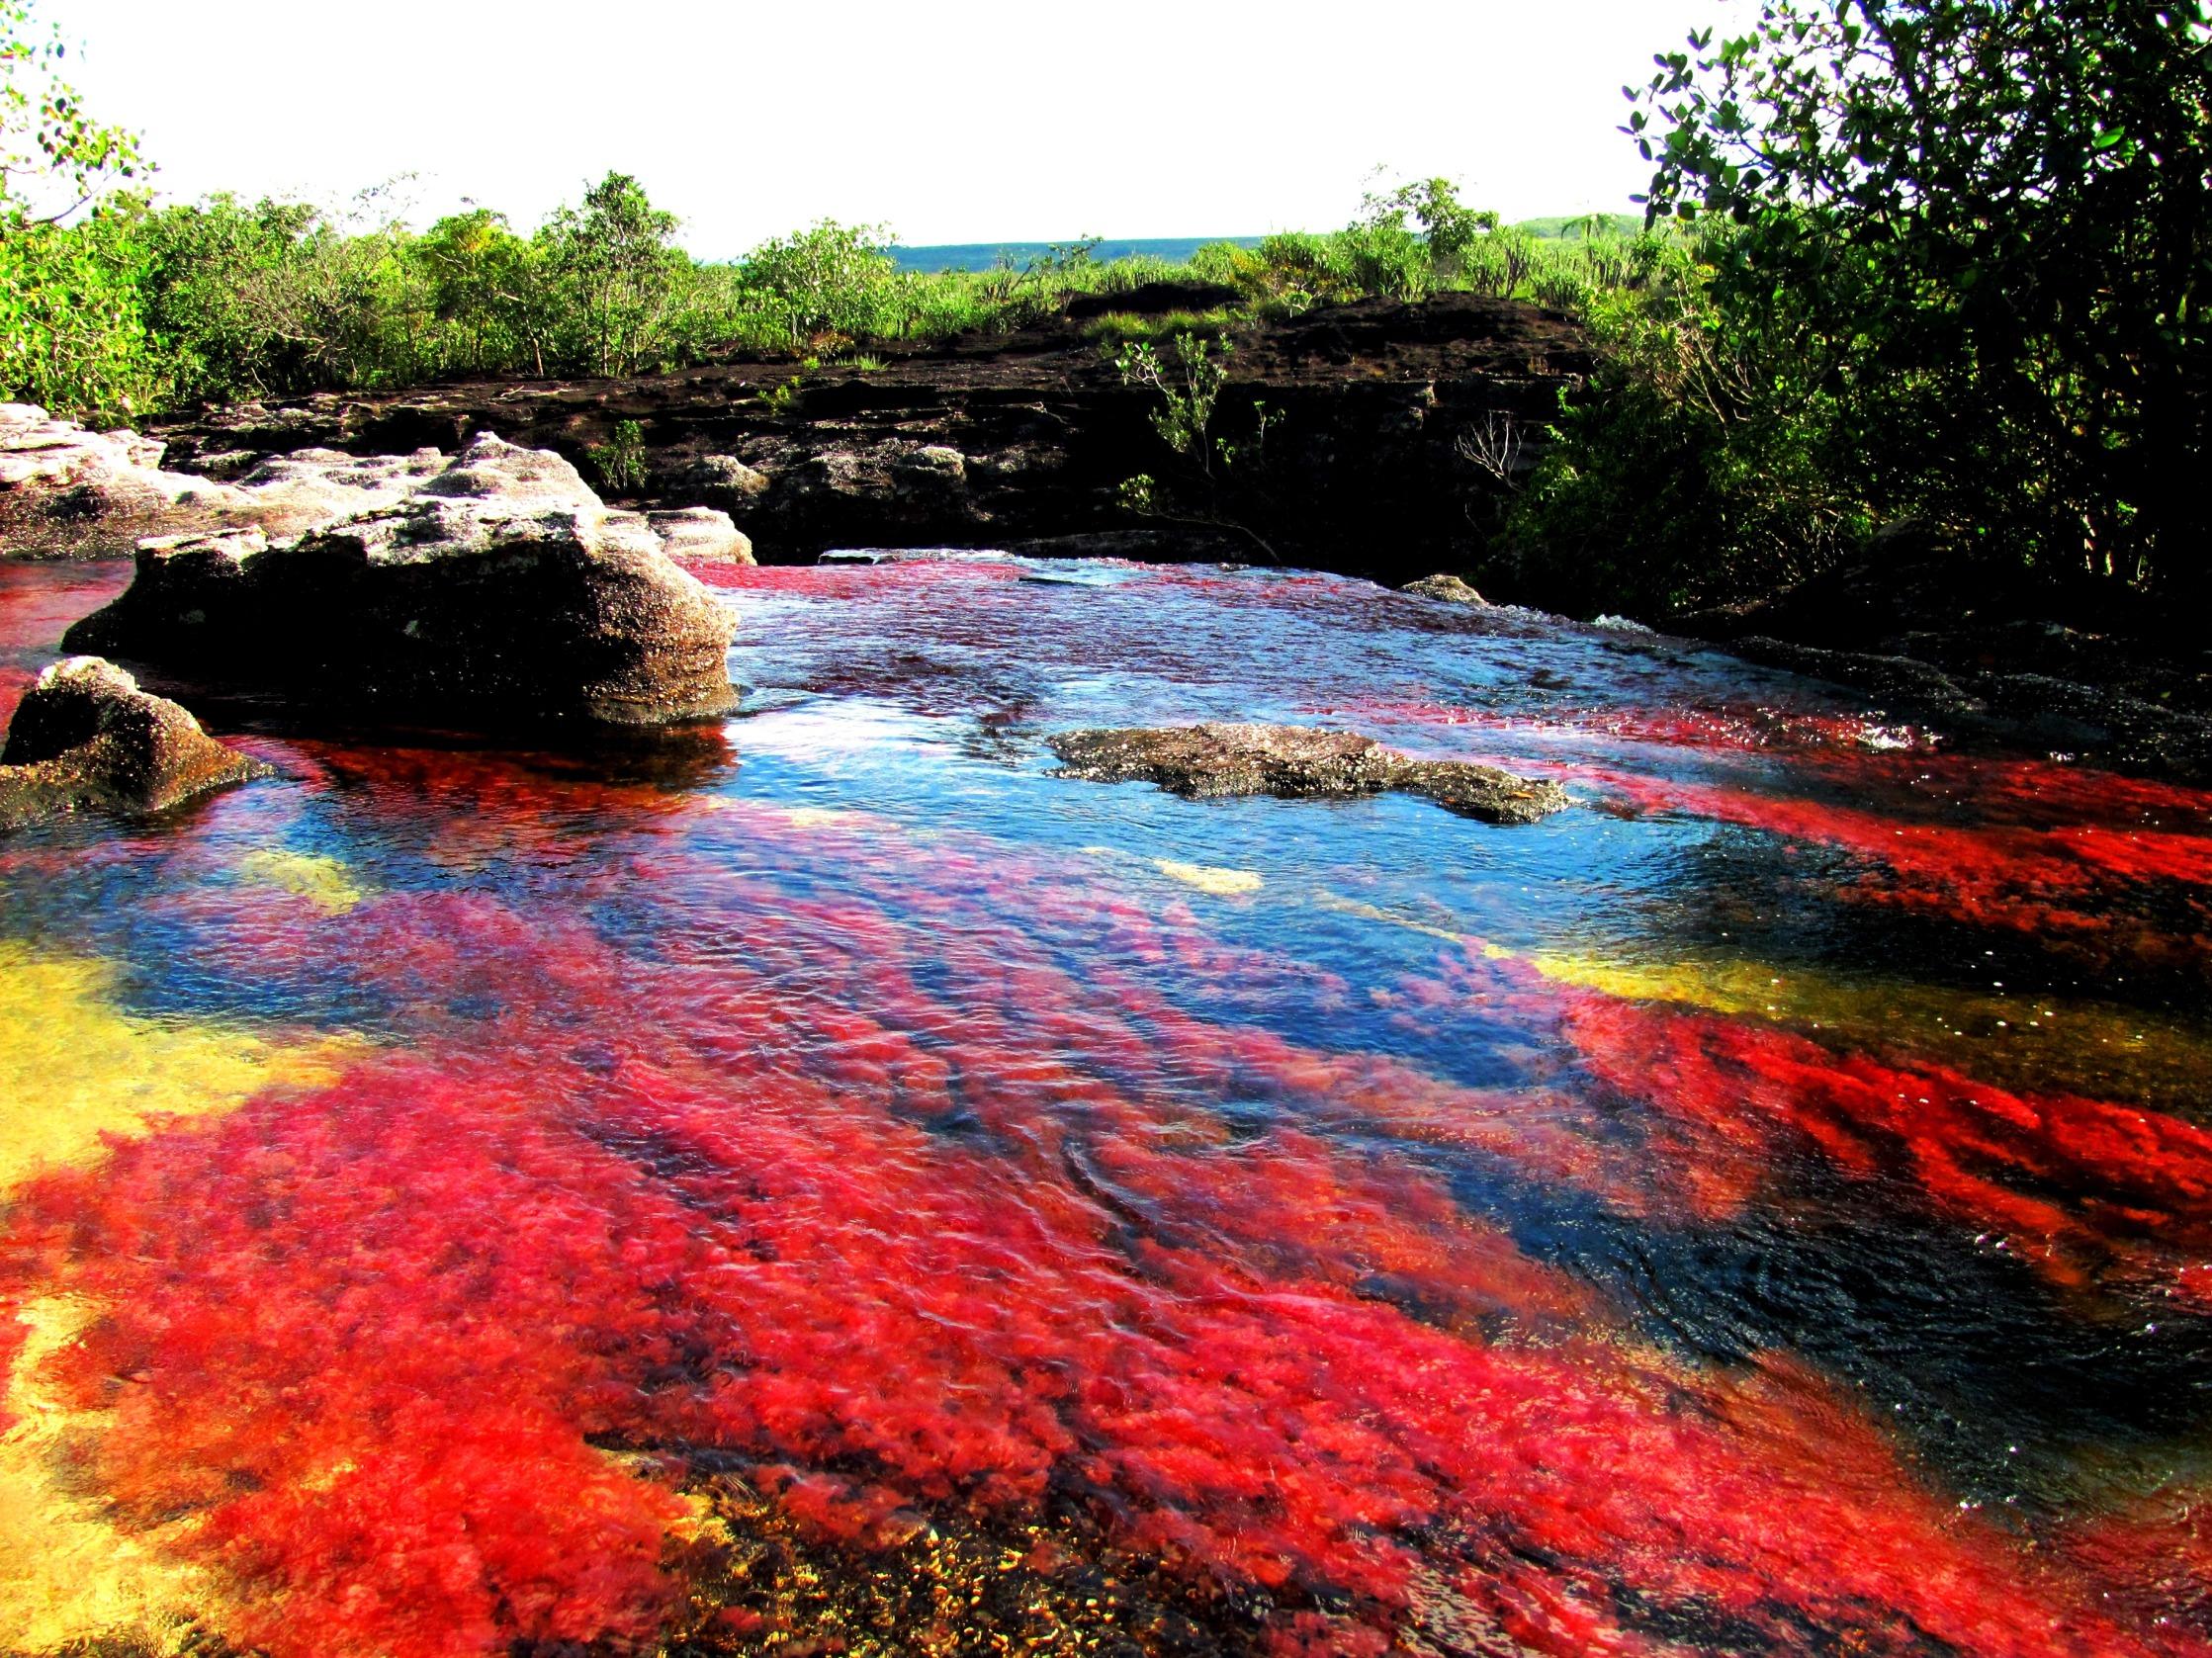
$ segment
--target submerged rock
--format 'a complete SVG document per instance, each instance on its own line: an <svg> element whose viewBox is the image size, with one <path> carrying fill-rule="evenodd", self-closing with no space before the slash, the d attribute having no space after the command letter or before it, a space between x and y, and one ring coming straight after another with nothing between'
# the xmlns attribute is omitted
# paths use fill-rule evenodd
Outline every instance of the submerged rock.
<svg viewBox="0 0 2212 1658"><path fill-rule="evenodd" d="M330 449L308 449L262 461L231 481L162 470L163 443L126 430L96 433L28 404L0 404L0 551L18 555L96 554L127 550L141 538L258 527L273 536L292 536L401 499L444 467L446 458L434 449L403 456L353 457Z"/></svg>
<svg viewBox="0 0 2212 1658"><path fill-rule="evenodd" d="M486 433L399 501L283 544L255 530L144 543L132 588L68 632L67 648L119 654L213 684L287 692L316 703L509 723L566 720L645 725L723 713L737 700L725 663L734 619L710 592L664 554L659 528L639 514L610 512L567 461L552 452L524 450Z"/></svg>
<svg viewBox="0 0 2212 1658"><path fill-rule="evenodd" d="M1437 600L1474 607L1488 607L1488 601L1471 585L1456 575L1437 573L1406 584L1399 591Z"/></svg>
<svg viewBox="0 0 2212 1658"><path fill-rule="evenodd" d="M0 828L90 807L135 816L155 812L214 789L268 774L270 768L210 739L184 707L140 690L132 674L98 657L77 656L46 667L16 712L0 758Z"/></svg>
<svg viewBox="0 0 2212 1658"><path fill-rule="evenodd" d="M1560 786L1470 763L1414 760L1361 734L1310 728L1249 724L1206 724L1189 727L1089 730L1060 734L1047 741L1063 763L1060 775L1096 781L1147 780L1184 797L1195 799L1264 794L1289 798L1349 798L1394 790L1424 795L1455 812L1495 824L1528 824L1564 808L1569 801Z"/></svg>

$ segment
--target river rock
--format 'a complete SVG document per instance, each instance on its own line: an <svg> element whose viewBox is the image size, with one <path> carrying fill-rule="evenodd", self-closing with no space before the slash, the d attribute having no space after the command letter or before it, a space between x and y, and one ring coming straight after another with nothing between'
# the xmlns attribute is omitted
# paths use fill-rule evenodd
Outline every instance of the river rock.
<svg viewBox="0 0 2212 1658"><path fill-rule="evenodd" d="M1454 574L1437 573L1406 584L1399 591L1437 600L1474 607L1487 607L1488 603L1473 586Z"/></svg>
<svg viewBox="0 0 2212 1658"><path fill-rule="evenodd" d="M135 815L153 813L210 790L268 774L270 768L208 738L192 715L180 705L140 690L132 674L98 657L76 656L46 667L19 706L0 754L0 828L86 808Z"/></svg>
<svg viewBox="0 0 2212 1658"><path fill-rule="evenodd" d="M1322 729L1253 724L1203 724L1190 727L1086 730L1060 734L1047 740L1062 763L1060 775L1098 781L1147 780L1184 797L1196 799L1266 794L1285 798L1354 798L1392 789L1427 796L1456 813L1497 824L1528 824L1566 807L1569 799L1558 785L1471 763L1414 760L1361 734Z"/></svg>
<svg viewBox="0 0 2212 1658"><path fill-rule="evenodd" d="M134 582L118 600L69 630L67 648L113 654L215 685L279 692L324 707L371 709L498 724L575 721L646 725L725 713L737 700L725 662L734 619L709 591L664 555L657 529L641 514L609 511L566 459L483 435L398 502L281 544L254 529L215 536L151 541L140 548Z"/></svg>

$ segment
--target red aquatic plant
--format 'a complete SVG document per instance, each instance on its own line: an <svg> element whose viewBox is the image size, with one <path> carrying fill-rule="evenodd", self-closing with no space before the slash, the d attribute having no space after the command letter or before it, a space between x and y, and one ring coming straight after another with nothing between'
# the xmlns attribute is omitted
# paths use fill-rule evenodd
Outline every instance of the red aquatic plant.
<svg viewBox="0 0 2212 1658"><path fill-rule="evenodd" d="M2212 1133L2158 1111L2067 1096L2023 1096L1931 1064L1902 1070L1859 1054L1837 1055L1805 1037L1744 1021L1583 995L1575 1000L1564 1026L1595 1075L1653 1109L1667 1125L1654 1137L1672 1153L1652 1163L1702 1214L1728 1213L1807 1148L1853 1178L1908 1181L1936 1210L1999 1234L2061 1282L2079 1284L2102 1268L2151 1279L2212 1310L2212 1275L2197 1269L2212 1247Z"/></svg>
<svg viewBox="0 0 2212 1658"><path fill-rule="evenodd" d="M661 1474L701 1455L751 1457L797 1515L861 1548L905 1506L954 1505L982 1519L1033 1516L1054 1492L1176 1572L1288 1595L1278 1647L1358 1650L1422 1619L1492 1628L1539 1651L1680 1650L1632 1605L1786 1641L1809 1620L1878 1651L1934 1638L1990 1653L2160 1650L2081 1610L2085 1593L1917 1489L1882 1437L1808 1377L1698 1376L1608 1331L1587 1290L1528 1261L1411 1175L1290 1126L1235 1136L1197 1102L1227 1089L1283 1100L1336 1097L1343 1121L1392 1109L1399 1085L1248 1029L1207 1027L1128 983L1082 987L1005 923L961 949L951 914L908 919L868 896L930 852L878 848L842 898L791 905L733 953L714 924L656 928L656 960L625 955L580 923L478 894L395 895L302 930L292 947L341 957L414 1011L417 1046L371 1060L335 1087L118 1147L101 1170L53 1174L20 1195L1 1256L13 1293L71 1293L104 1310L53 1378L104 1420L86 1472L123 1517L202 1516L191 1539L240 1587L232 1632L279 1653L484 1649L509 1641L648 1640L675 1589L656 1567L662 1533L683 1519ZM742 871L661 854L671 901L741 914ZM1298 1597L1327 1593L1359 1610L1298 1612ZM1039 929L1101 922L1084 901Z"/></svg>

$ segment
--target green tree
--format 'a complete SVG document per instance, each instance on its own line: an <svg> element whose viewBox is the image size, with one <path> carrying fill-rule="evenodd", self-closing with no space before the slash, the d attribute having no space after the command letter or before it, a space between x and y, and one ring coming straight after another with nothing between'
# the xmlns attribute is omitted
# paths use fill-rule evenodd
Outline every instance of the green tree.
<svg viewBox="0 0 2212 1658"><path fill-rule="evenodd" d="M125 419L161 398L168 379L141 305L142 261L132 232L143 214L142 203L114 193L149 170L131 131L94 121L61 73L67 50L58 35L39 36L27 0L0 0L0 397L23 398L88 417ZM94 213L71 224L90 206Z"/></svg>
<svg viewBox="0 0 2212 1658"><path fill-rule="evenodd" d="M1850 426L1857 488L1880 515L1921 514L2049 560L2202 593L2208 577L2191 483L2201 468L2206 432L2206 279L2212 259L2212 34L2202 0L1764 0L1755 27L1730 39L1700 31L1638 91L1630 129L1654 166L1650 215L1725 219L1732 230L1715 242L1714 303L1726 325L1776 333L1777 314L1798 313L1802 372Z"/></svg>
<svg viewBox="0 0 2212 1658"><path fill-rule="evenodd" d="M445 326L442 366L470 372L496 371L525 361L541 376L556 335L557 304L540 246L512 231L502 214L480 208L441 218L411 245L411 254L428 272L435 317Z"/></svg>
<svg viewBox="0 0 2212 1658"><path fill-rule="evenodd" d="M829 330L856 337L887 332L898 291L895 264L886 252L892 232L884 225L844 225L826 219L810 228L762 243L749 254L743 265L742 280L755 300L783 316L792 345L803 345L816 333Z"/></svg>
<svg viewBox="0 0 2212 1658"><path fill-rule="evenodd" d="M1500 216L1493 211L1472 209L1460 201L1457 184L1443 176L1400 184L1393 192L1366 196L1360 229L1419 235L1434 279L1449 280L1458 276L1480 240L1499 229Z"/></svg>
<svg viewBox="0 0 2212 1658"><path fill-rule="evenodd" d="M80 226L20 222L0 237L0 400L24 400L96 421L129 421L161 405L173 388L169 358L147 323L143 303L145 252L136 232L140 205L125 200L102 210Z"/></svg>
<svg viewBox="0 0 2212 1658"><path fill-rule="evenodd" d="M42 40L35 35L30 0L0 0L0 235L15 234L32 225L59 223L118 186L148 171L134 133L91 119L74 87L61 76L67 48L57 33Z"/></svg>
<svg viewBox="0 0 2212 1658"><path fill-rule="evenodd" d="M608 375L632 374L657 358L667 345L678 303L679 283L690 262L672 242L679 218L654 207L638 179L612 171L587 191L580 208L563 208L540 233L546 256L567 293L577 357L590 371Z"/></svg>

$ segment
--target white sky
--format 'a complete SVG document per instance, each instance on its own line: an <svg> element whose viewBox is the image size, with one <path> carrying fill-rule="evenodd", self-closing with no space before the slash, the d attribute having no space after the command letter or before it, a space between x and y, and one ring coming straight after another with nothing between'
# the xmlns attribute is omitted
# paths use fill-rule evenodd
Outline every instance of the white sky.
<svg viewBox="0 0 2212 1658"><path fill-rule="evenodd" d="M682 215L691 251L722 258L820 218L890 224L908 244L1261 232L1342 224L1377 163L1396 176L1457 176L1470 201L1515 217L1624 209L1649 173L1623 134L1622 84L1648 78L1651 53L1678 45L1690 26L1724 20L1741 0L1349 0L1323 7L1231 0L816 0L812 5L620 0L41 0L36 12L76 44L71 69L94 115L141 130L164 196L293 194L328 204L401 173L417 223L470 199L502 210L524 230L611 167L639 175L657 202Z"/></svg>

